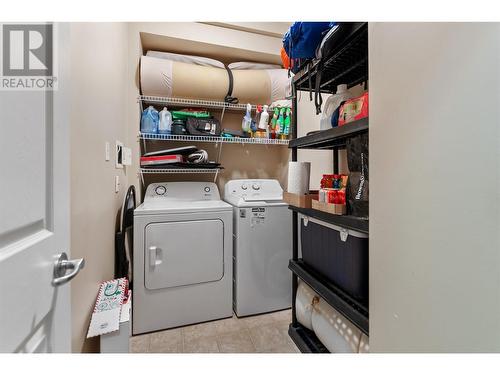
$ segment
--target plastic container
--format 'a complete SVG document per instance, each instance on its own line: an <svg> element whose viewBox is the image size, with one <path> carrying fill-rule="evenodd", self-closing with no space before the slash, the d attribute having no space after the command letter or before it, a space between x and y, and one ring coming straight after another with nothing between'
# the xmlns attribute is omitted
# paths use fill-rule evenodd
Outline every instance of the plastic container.
<svg viewBox="0 0 500 375"><path fill-rule="evenodd" d="M343 228L311 218L301 218L301 243L302 257L305 263L313 268L345 292L361 303L368 303L368 235L363 233Z"/></svg>
<svg viewBox="0 0 500 375"><path fill-rule="evenodd" d="M252 121L251 112L251 104L247 104L246 113L242 120L242 130L245 134L246 133L250 132L251 128Z"/></svg>
<svg viewBox="0 0 500 375"><path fill-rule="evenodd" d="M337 86L337 90L336 94L330 96L327 100L321 117L320 124L320 130L326 130L338 125L332 123L332 118L333 114L343 101L347 100L353 97L347 90L347 84L342 84Z"/></svg>
<svg viewBox="0 0 500 375"><path fill-rule="evenodd" d="M154 133L152 134L158 133L159 117L158 111L152 106L150 106L144 110L141 116L141 133Z"/></svg>
<svg viewBox="0 0 500 375"><path fill-rule="evenodd" d="M170 112L168 111L166 107L164 107L162 111L159 114L159 120L158 133L163 134L171 134L172 120L172 116Z"/></svg>
<svg viewBox="0 0 500 375"><path fill-rule="evenodd" d="M258 129L262 131L266 131L268 125L269 119L269 113L267 112L268 106L266 105L264 105L263 110L263 112L262 112L259 120Z"/></svg>

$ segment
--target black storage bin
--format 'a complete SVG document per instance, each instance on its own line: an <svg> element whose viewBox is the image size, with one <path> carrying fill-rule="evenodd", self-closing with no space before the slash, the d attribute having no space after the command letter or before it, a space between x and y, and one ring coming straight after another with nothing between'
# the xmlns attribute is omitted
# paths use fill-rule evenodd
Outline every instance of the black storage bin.
<svg viewBox="0 0 500 375"><path fill-rule="evenodd" d="M345 292L360 302L368 303L368 235L363 233L340 227L314 219L302 217L301 221L301 248L303 261L325 277Z"/></svg>

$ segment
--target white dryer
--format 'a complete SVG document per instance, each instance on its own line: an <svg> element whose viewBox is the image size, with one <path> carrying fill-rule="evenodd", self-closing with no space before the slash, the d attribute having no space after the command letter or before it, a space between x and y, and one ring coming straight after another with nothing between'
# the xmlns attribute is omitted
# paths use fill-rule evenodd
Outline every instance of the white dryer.
<svg viewBox="0 0 500 375"><path fill-rule="evenodd" d="M232 316L232 207L221 200L217 186L213 183L199 182L170 182L149 184L144 201L134 212L134 234L133 269L134 273L133 298L133 334L137 334L223 318Z"/></svg>
<svg viewBox="0 0 500 375"><path fill-rule="evenodd" d="M287 265L292 256L292 226L291 213L287 205L282 199L283 190L277 180L261 179L252 180L243 179L229 181L225 186L224 199L234 207L234 264L233 307L237 316L251 315L285 309L291 307L292 281L292 275Z"/></svg>

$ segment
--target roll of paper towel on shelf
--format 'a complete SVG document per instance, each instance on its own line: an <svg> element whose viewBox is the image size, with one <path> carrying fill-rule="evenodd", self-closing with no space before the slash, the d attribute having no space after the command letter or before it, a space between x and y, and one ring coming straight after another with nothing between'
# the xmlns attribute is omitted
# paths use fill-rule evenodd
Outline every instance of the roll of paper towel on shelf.
<svg viewBox="0 0 500 375"><path fill-rule="evenodd" d="M313 330L317 337L330 352L335 353L358 353L362 332L332 307L323 300L313 306L312 319Z"/></svg>
<svg viewBox="0 0 500 375"><path fill-rule="evenodd" d="M309 191L310 169L310 162L295 162L291 161L293 162L289 162L288 175L288 192L291 193L301 195L307 194Z"/></svg>
<svg viewBox="0 0 500 375"><path fill-rule="evenodd" d="M319 299L311 288L309 288L303 281L299 281L297 290L296 299L296 315L297 321L305 327L311 330L313 329L312 324L312 320L313 304L319 302Z"/></svg>

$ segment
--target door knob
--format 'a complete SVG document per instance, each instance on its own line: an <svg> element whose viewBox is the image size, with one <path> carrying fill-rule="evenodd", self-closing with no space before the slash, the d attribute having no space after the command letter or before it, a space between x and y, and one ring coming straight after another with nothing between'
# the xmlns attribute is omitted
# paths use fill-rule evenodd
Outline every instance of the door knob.
<svg viewBox="0 0 500 375"><path fill-rule="evenodd" d="M74 278L85 265L85 261L83 258L72 260L68 260L68 255L64 252L59 255L59 256L54 266L54 277L52 283L53 286L59 286L64 284L68 282Z"/></svg>

